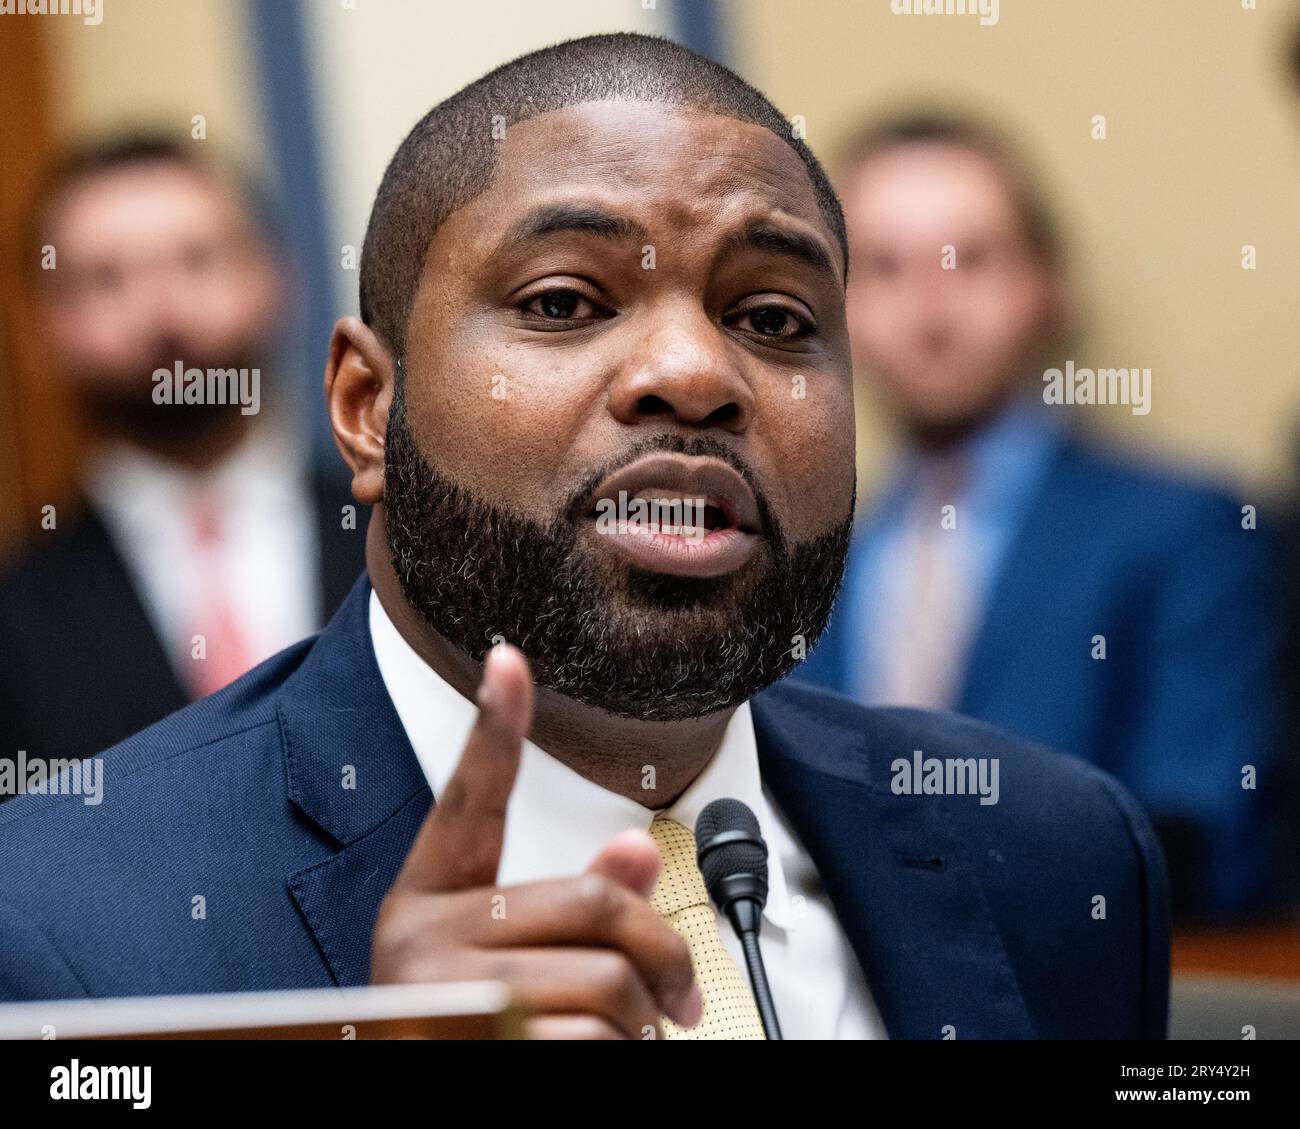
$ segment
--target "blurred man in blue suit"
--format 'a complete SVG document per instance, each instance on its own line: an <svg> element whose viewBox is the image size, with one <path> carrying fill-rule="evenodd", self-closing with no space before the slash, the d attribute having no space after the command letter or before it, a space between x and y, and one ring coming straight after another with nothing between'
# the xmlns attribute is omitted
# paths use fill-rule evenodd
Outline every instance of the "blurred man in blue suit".
<svg viewBox="0 0 1300 1129"><path fill-rule="evenodd" d="M1005 142L975 124L935 114L874 125L846 149L841 182L851 239L849 334L905 442L898 466L853 544L845 585L827 636L795 676L870 702L954 709L1094 762L1118 776L1148 809L1165 841L1176 909L1191 915L1234 915L1252 910L1267 893L1271 843L1261 792L1271 784L1275 601L1265 535L1237 502L1213 488L1104 453L1071 426L1087 413L1151 410L1151 385L1134 377L1125 404L1070 407L1050 402L1052 354L1068 336L1070 303L1060 238L1031 178Z"/></svg>

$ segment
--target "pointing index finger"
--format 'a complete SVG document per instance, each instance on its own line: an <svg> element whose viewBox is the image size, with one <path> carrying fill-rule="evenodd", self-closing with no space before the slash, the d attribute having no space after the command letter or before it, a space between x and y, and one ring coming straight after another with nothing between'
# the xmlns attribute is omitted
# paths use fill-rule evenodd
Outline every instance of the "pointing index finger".
<svg viewBox="0 0 1300 1129"><path fill-rule="evenodd" d="M533 684L526 659L518 649L504 643L488 651L477 697L479 712L456 769L422 825L394 886L434 893L495 885L502 845L507 805L517 775L523 741L532 723L534 698Z"/></svg>

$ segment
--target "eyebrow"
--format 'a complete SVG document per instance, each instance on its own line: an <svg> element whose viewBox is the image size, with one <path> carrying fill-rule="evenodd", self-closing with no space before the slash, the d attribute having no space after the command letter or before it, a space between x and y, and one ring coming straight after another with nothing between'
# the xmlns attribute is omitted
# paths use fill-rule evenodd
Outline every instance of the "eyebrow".
<svg viewBox="0 0 1300 1129"><path fill-rule="evenodd" d="M555 234L577 232L616 242L629 241L650 242L649 231L639 223L626 217L615 215L591 205L561 203L539 206L512 223L496 246L494 257L512 253ZM786 229L762 220L751 220L742 230L729 234L724 243L724 252L733 252L745 249L792 258L838 281L839 275L823 243L811 235Z"/></svg>
<svg viewBox="0 0 1300 1129"><path fill-rule="evenodd" d="M642 225L628 218L610 214L594 206L574 204L553 204L540 206L514 222L508 229L497 245L493 257L516 251L555 234L573 232L590 235L616 242L638 240L644 243L649 241L649 233Z"/></svg>
<svg viewBox="0 0 1300 1129"><path fill-rule="evenodd" d="M747 249L787 256L830 276L838 282L839 276L830 256L821 241L810 235L775 226L763 220L753 220L743 229L728 236L725 245L727 251Z"/></svg>

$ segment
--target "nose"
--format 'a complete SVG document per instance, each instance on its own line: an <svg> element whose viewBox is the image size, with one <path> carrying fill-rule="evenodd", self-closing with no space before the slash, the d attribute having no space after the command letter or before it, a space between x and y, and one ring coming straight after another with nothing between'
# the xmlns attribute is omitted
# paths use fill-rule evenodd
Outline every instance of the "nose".
<svg viewBox="0 0 1300 1129"><path fill-rule="evenodd" d="M914 270L907 275L902 288L903 307L907 312L914 333L917 339L927 343L948 337L954 319L969 300L965 278L955 278L956 271L945 271L927 264L926 268Z"/></svg>
<svg viewBox="0 0 1300 1129"><path fill-rule="evenodd" d="M745 378L737 352L722 326L717 325L698 304L684 301L665 305L655 313L645 312L644 329L629 346L631 357L609 389L609 410L620 422L631 425L650 420L668 420L695 429L719 428L739 435L749 428L755 409L753 390Z"/></svg>
<svg viewBox="0 0 1300 1129"><path fill-rule="evenodd" d="M125 289L123 316L129 318L134 326L134 336L140 339L157 341L160 347L178 342L186 335L185 330L193 323L196 306L191 289L160 264L142 264L134 270Z"/></svg>

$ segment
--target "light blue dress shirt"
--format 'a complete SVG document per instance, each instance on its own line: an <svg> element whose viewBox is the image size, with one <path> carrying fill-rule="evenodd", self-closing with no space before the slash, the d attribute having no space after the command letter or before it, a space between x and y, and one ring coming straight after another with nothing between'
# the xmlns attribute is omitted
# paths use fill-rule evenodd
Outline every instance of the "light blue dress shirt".
<svg viewBox="0 0 1300 1129"><path fill-rule="evenodd" d="M971 591L972 619L965 640L968 644L981 621L1004 557L1026 518L1040 481L1063 437L1062 423L1038 402L1016 398L1000 414L962 442L968 469L955 499L961 570ZM886 619L881 606L882 594L895 590L886 573L906 532L908 516L927 462L936 457L913 447L903 455L878 503L856 534L846 576L842 607L850 628L850 638L865 641L851 656L850 682L863 702L878 702L879 647L893 644L881 638Z"/></svg>

